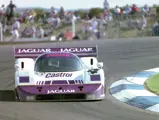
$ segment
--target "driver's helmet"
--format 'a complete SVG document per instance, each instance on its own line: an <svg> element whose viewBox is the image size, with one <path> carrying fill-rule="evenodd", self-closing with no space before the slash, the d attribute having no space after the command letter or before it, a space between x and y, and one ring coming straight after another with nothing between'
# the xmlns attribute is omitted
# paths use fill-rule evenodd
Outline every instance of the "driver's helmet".
<svg viewBox="0 0 159 120"><path fill-rule="evenodd" d="M48 66L52 66L52 61L50 59L48 62Z"/></svg>
<svg viewBox="0 0 159 120"><path fill-rule="evenodd" d="M59 61L55 61L51 59L49 60L48 61L48 65L49 67L54 66L58 67L59 65Z"/></svg>

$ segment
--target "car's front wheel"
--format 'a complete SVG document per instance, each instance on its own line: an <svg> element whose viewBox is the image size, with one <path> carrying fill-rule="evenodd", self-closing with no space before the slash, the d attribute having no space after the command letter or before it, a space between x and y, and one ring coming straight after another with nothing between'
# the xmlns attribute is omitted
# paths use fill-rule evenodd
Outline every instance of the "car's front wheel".
<svg viewBox="0 0 159 120"><path fill-rule="evenodd" d="M20 100L18 95L17 90L14 90L15 96L15 101L19 102Z"/></svg>

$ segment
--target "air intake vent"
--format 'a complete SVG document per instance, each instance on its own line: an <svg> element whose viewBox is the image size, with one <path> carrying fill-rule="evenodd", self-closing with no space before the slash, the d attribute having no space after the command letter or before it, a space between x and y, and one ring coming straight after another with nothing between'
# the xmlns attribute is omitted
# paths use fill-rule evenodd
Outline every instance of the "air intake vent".
<svg viewBox="0 0 159 120"><path fill-rule="evenodd" d="M55 80L53 81L37 81L36 85L49 85L62 84L83 84L84 83L83 80L68 80L68 82L65 80Z"/></svg>

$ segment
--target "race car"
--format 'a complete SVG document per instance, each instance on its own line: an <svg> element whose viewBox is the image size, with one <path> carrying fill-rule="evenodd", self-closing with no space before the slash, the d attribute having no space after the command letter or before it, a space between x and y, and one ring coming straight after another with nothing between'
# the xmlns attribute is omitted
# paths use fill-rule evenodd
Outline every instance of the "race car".
<svg viewBox="0 0 159 120"><path fill-rule="evenodd" d="M76 100L101 100L105 98L105 77L103 67L103 62L98 62L98 46L94 47L82 47L60 48L14 48L15 68L15 95L17 101L41 101Z"/></svg>

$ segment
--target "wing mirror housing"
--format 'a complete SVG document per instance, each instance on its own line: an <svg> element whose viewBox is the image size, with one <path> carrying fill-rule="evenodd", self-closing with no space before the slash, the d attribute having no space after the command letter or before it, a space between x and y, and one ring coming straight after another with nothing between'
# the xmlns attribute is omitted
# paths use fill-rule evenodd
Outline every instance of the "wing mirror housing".
<svg viewBox="0 0 159 120"><path fill-rule="evenodd" d="M99 62L98 64L97 62L97 67L101 69L101 67L102 69L104 65L103 62Z"/></svg>
<svg viewBox="0 0 159 120"><path fill-rule="evenodd" d="M93 74L97 73L99 69L97 68L93 69L90 69L86 72L91 72L89 73Z"/></svg>
<svg viewBox="0 0 159 120"><path fill-rule="evenodd" d="M20 65L16 64L14 66L15 69L20 68Z"/></svg>
<svg viewBox="0 0 159 120"><path fill-rule="evenodd" d="M20 65L16 64L15 63L14 67L16 70L20 69Z"/></svg>

